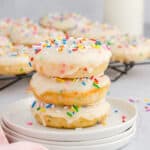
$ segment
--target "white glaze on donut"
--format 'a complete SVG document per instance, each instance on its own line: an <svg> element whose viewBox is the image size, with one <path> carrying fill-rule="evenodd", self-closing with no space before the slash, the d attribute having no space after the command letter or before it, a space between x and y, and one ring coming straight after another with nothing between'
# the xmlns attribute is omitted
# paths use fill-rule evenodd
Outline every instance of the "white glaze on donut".
<svg viewBox="0 0 150 150"><path fill-rule="evenodd" d="M97 23L88 23L81 25L77 26L74 30L70 30L69 33L70 36L79 37L91 38L99 40L104 40L111 36L116 35L120 33L118 29L117 28L110 25L105 24L101 24L96 22Z"/></svg>
<svg viewBox="0 0 150 150"><path fill-rule="evenodd" d="M149 58L150 51L150 47L145 38L141 37L137 37L131 36L127 34L122 34L124 35L114 36L116 37L111 37L108 41L110 44L111 49L112 53L112 60L115 61L129 62L132 61L142 61Z"/></svg>
<svg viewBox="0 0 150 150"><path fill-rule="evenodd" d="M39 45L34 46L36 55L34 57L33 64L36 70L40 70L40 67L43 66L45 74L54 76L59 75L60 75L61 72L61 77L64 77L72 74L81 68L86 68L86 71L90 73L91 72L93 71L94 67L97 67L102 64L107 63L108 63L111 56L111 53L105 45L104 45L99 41L81 38L74 38L70 37L69 39L59 39L44 42ZM54 66L57 65L57 67Z"/></svg>
<svg viewBox="0 0 150 150"><path fill-rule="evenodd" d="M30 22L24 23L26 24L16 22L11 28L10 35L10 37L13 43L18 44L22 44L29 45L36 44L42 41L49 39L49 31L45 29L44 29L38 25L29 21Z"/></svg>
<svg viewBox="0 0 150 150"><path fill-rule="evenodd" d="M38 94L42 94L49 91L51 92L55 92L57 93L61 91L66 92L87 92L95 88L94 83L100 88L101 88L110 84L110 81L108 77L104 75L104 76L97 77L93 77L92 79L87 78L79 79L68 79L66 80L58 78L49 78L39 75L41 74L35 73L37 74L34 74L31 80L30 84L33 89L34 87L34 89ZM96 80L96 84L95 82Z"/></svg>
<svg viewBox="0 0 150 150"><path fill-rule="evenodd" d="M89 22L89 20L85 17L82 16L78 14L72 13L57 13L53 14L48 14L48 15L41 18L40 20L40 24L46 27L54 28L59 30L66 31L70 30L74 28L80 24L83 24Z"/></svg>
<svg viewBox="0 0 150 150"><path fill-rule="evenodd" d="M61 106L51 105L51 107L49 108L46 107L49 105L41 102L35 101L31 108L32 110L33 115L39 114L41 118L42 121L43 119L43 125L45 125L46 124L44 120L44 116L47 115L51 117L54 117L63 118L69 123L71 123L81 118L87 119L88 120L92 120L100 117L104 115L108 115L110 110L110 105L104 100L101 101L92 105L91 105L84 107L80 107L78 108L78 112L75 112L72 117L69 117L67 114L67 112L72 112L72 111L71 107L63 106L65 107Z"/></svg>

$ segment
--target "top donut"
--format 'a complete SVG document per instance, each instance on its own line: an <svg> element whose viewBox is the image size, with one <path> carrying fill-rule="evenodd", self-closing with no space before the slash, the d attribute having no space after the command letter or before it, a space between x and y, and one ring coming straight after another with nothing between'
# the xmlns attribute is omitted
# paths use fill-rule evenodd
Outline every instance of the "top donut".
<svg viewBox="0 0 150 150"><path fill-rule="evenodd" d="M90 77L93 75L99 75L103 74L109 63L110 57L111 57L111 53L107 46L103 44L99 41L93 39L79 38L75 38L72 37L68 38L52 39L48 41L42 42L39 44L34 46L35 54L31 59L33 66L34 67L36 71L45 76L49 77L70 78L77 78Z"/></svg>

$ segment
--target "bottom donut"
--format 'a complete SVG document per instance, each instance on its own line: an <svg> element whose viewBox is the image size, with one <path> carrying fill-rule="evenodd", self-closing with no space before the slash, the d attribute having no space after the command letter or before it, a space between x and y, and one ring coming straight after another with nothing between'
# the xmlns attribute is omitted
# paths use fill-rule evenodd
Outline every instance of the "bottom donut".
<svg viewBox="0 0 150 150"><path fill-rule="evenodd" d="M110 112L110 107L109 103L104 100L101 101L92 105L79 107L75 105L71 106L58 106L51 104L46 104L42 102L36 101L34 101L31 107L32 111L33 114L37 122L44 126L48 127L72 129L70 128L81 128L93 126L98 123L103 124L105 124L105 122Z"/></svg>

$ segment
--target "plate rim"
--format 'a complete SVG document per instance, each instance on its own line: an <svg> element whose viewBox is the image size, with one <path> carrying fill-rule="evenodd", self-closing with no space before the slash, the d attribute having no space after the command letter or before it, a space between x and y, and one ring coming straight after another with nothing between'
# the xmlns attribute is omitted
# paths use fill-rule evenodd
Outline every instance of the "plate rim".
<svg viewBox="0 0 150 150"><path fill-rule="evenodd" d="M18 132L11 130L13 129L8 128L6 124L4 123L6 122L2 122L2 128L3 128L6 133L8 132L6 131L5 130L9 130L7 131L13 133L11 134L16 134L17 137L18 136L23 136L19 138L26 140L36 139L37 141L34 142L39 142L45 144L50 144L55 145L59 143L63 144L64 143L71 143L67 145L67 144L63 146L71 146L71 144L74 144L74 146L77 146L75 145L77 143L86 144L86 142L90 142L88 141L80 141L76 142L78 141L73 142L75 141L69 142L57 141L53 141L44 139L36 138L24 135L23 134L21 135L21 133L16 133ZM123 138L133 133L135 129L136 130L137 129L136 125L136 121L129 129L124 132L121 133L117 135L105 138L93 140L91 140L89 141L94 143L87 144L89 145L92 145L96 143L93 142L98 142L97 143L101 141L101 140L105 141L103 140L107 140L107 141L112 139L113 138L118 138L122 136L124 136ZM107 143L109 142L104 141L106 142L100 143L102 144ZM51 143L47 143L50 142L55 142L55 144ZM11 135L14 136L15 136L15 135ZM23 139L26 138L28 139ZM62 145L57 145L60 146ZM127 135L124 135L125 134Z"/></svg>
<svg viewBox="0 0 150 150"><path fill-rule="evenodd" d="M27 128L25 127L11 122L5 115L11 111L9 111L2 114L2 119L7 123L9 127L13 128L13 130L18 131L19 129L19 133L27 133L24 135L31 135L31 132L33 135L39 135L39 137L43 137L44 134L48 136L46 139L58 141L64 141L64 138L67 142L68 141L71 139L67 137L69 136L73 136L72 139L72 141L81 141L82 138L82 142L83 141L88 138L86 137L91 135L89 134L99 133L104 134L105 132L106 136L101 137L100 135L98 138L103 138L108 137L108 133L110 132L111 133L110 136L112 136L120 133L124 131L134 124L135 120L136 121L138 114L136 106L132 104L125 100L116 98L106 98L110 103L114 101L115 99L118 104L118 101L122 103L122 102L131 107L129 108L132 108L133 115L132 118L124 123L120 123L120 124L114 126L101 129L99 128L94 128L90 130L86 130L86 128L83 130L76 130L74 129L70 131L69 129L68 132L63 132L68 130L67 129L59 130L58 131L54 128L56 130L50 130L50 134L49 136L47 130L40 130L37 132L36 130L32 130L32 128ZM11 108L12 104L14 104L15 105L19 103L32 103L32 100L35 99L33 96L31 97L25 98L19 101L17 101L13 103L9 105ZM77 136L78 138L81 134L82 136L83 137L79 140L78 140ZM93 140L97 138L98 137L92 138L94 137L90 138L89 139L89 140ZM116 130L119 129L119 131ZM7 109L5 110L7 111ZM53 129L52 127L51 129ZM63 133L63 137L62 135ZM34 137L36 136L32 136Z"/></svg>

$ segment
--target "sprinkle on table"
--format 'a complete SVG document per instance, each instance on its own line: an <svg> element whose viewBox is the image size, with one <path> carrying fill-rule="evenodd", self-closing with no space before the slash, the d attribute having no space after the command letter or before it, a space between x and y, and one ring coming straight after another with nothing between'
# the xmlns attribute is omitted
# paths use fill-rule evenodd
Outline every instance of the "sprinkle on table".
<svg viewBox="0 0 150 150"><path fill-rule="evenodd" d="M122 123L126 122L126 115L122 115L121 120L122 118Z"/></svg>
<svg viewBox="0 0 150 150"><path fill-rule="evenodd" d="M28 126L32 126L34 124L30 121L26 123Z"/></svg>

